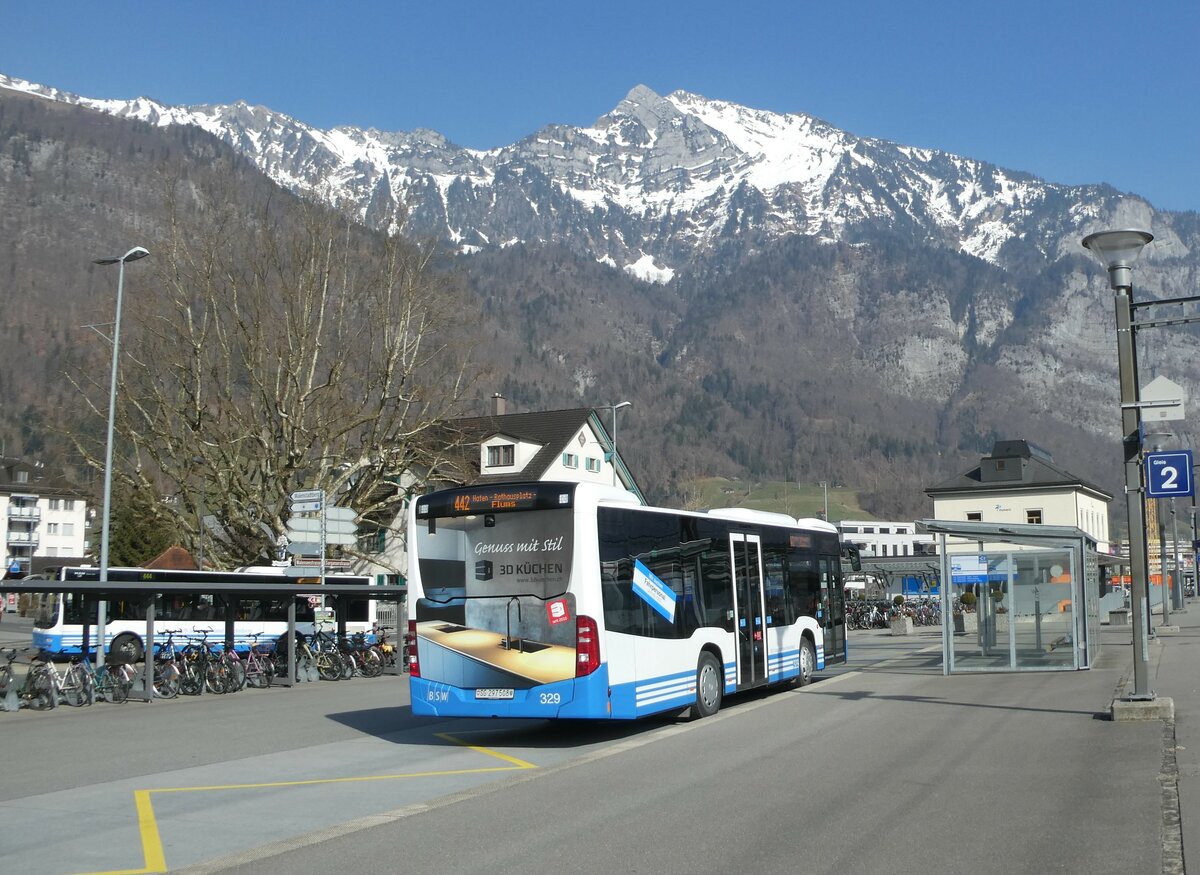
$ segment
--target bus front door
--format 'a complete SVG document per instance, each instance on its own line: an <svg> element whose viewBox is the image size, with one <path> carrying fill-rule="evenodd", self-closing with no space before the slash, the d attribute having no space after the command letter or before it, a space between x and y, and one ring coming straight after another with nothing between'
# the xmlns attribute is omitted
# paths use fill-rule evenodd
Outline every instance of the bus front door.
<svg viewBox="0 0 1200 875"><path fill-rule="evenodd" d="M820 563L822 617L825 645L824 651L825 664L846 662L846 640L844 588L837 561L831 558L821 558Z"/></svg>
<svg viewBox="0 0 1200 875"><path fill-rule="evenodd" d="M768 649L769 637L766 633L765 608L761 559L761 541L759 535L730 533L730 544L736 612L738 650L737 655L737 687L742 688L765 683L768 678Z"/></svg>

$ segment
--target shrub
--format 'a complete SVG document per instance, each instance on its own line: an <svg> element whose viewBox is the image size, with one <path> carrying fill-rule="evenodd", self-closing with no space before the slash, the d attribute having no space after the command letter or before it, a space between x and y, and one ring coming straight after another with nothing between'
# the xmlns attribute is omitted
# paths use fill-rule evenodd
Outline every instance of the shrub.
<svg viewBox="0 0 1200 875"><path fill-rule="evenodd" d="M968 591L963 594L960 599L963 606L968 608L973 607L976 603L976 597L973 592Z"/></svg>
<svg viewBox="0 0 1200 875"><path fill-rule="evenodd" d="M897 606L903 605L905 601L905 596L898 594L893 597L893 605Z"/></svg>

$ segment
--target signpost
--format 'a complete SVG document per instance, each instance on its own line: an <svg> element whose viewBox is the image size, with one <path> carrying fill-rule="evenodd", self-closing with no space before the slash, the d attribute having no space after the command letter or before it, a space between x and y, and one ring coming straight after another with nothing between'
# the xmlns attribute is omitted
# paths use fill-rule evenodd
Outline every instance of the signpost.
<svg viewBox="0 0 1200 875"><path fill-rule="evenodd" d="M352 508L343 508L330 505L324 491L315 489L293 491L289 497L289 507L292 514L287 521L287 552L295 557L293 561L298 566L319 566L319 573L322 584L329 568L349 568L348 560L327 559L325 555L327 545L352 545L356 542L357 514Z"/></svg>
<svg viewBox="0 0 1200 875"><path fill-rule="evenodd" d="M1194 495L1194 486L1192 474L1192 450L1181 451L1157 452L1146 454L1145 459L1146 483L1146 496L1154 498L1188 496Z"/></svg>

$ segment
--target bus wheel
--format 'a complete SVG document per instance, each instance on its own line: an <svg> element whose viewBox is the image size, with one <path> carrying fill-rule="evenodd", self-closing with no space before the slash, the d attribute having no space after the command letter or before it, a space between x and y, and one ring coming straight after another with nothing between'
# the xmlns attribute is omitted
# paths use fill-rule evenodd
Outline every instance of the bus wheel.
<svg viewBox="0 0 1200 875"><path fill-rule="evenodd" d="M720 664L710 652L706 651L700 654L696 677L696 700L689 710L692 720L715 715L721 706L723 680Z"/></svg>
<svg viewBox="0 0 1200 875"><path fill-rule="evenodd" d="M805 686L811 683L816 669L816 658L815 649L810 639L804 637L801 642L800 653L800 675L798 679L798 686Z"/></svg>
<svg viewBox="0 0 1200 875"><path fill-rule="evenodd" d="M117 636L110 647L110 653L121 661L131 664L140 661L143 655L143 647L139 638L135 635L126 633Z"/></svg>

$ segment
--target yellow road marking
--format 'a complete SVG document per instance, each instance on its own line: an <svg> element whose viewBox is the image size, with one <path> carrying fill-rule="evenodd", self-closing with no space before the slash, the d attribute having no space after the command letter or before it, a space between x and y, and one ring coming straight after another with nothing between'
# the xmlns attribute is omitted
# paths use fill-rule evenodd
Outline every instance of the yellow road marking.
<svg viewBox="0 0 1200 875"><path fill-rule="evenodd" d="M415 778L490 773L539 768L535 764L488 748L469 743L448 734L438 733L435 737L487 756L502 760L510 765L470 769L446 770L383 775L354 776L350 777L186 787L143 789L134 791L134 796L144 860L144 868L85 873L80 875L155 875L168 872L161 838L151 800L151 794L277 788L360 782L384 781Z"/></svg>

